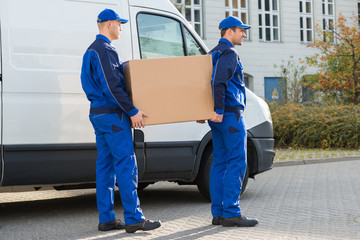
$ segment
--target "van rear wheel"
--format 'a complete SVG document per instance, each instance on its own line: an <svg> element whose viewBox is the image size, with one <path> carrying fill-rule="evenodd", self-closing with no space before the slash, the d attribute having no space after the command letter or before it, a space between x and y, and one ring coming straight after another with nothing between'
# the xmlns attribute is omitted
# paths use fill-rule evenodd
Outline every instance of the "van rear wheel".
<svg viewBox="0 0 360 240"><path fill-rule="evenodd" d="M203 160L201 163L199 173L197 179L197 186L200 192L204 197L210 201L209 180L210 182L210 172L211 166L213 161L212 148L205 152ZM242 185L241 194L245 191L247 185L249 173L248 168L248 166L247 166L245 175L244 180Z"/></svg>

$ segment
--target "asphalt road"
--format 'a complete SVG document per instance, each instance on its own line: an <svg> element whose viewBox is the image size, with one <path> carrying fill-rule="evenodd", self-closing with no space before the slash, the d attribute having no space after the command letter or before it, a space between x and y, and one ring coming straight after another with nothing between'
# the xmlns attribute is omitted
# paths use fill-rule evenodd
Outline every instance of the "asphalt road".
<svg viewBox="0 0 360 240"><path fill-rule="evenodd" d="M117 231L103 232L97 231L98 219L95 190L47 191L20 193L0 193L0 240L45 239L74 239L78 240L107 239L207 239L339 239L360 239L360 159L349 161L277 167L256 177L256 181L249 180L248 188L242 196L241 203L243 214L250 217L256 217L259 221L259 226L252 228L227 228L211 225L210 205L200 194L195 186L181 186L171 183L158 183L147 188L139 193L142 209L148 219L162 219L162 227L154 231L128 234L121 230ZM117 217L122 219L122 210L118 196L115 201Z"/></svg>

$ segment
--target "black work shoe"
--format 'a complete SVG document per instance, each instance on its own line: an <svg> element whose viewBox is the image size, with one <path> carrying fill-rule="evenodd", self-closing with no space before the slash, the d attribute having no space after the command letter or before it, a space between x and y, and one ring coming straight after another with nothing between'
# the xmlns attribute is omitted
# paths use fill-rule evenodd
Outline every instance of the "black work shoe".
<svg viewBox="0 0 360 240"><path fill-rule="evenodd" d="M229 218L223 218L223 220L222 225L225 227L231 227L235 226L240 227L252 227L258 224L258 221L255 219L246 219L248 218L241 216L237 216L239 217Z"/></svg>
<svg viewBox="0 0 360 240"><path fill-rule="evenodd" d="M107 231L117 229L124 229L125 227L125 225L120 219L116 219L116 220L110 222L104 223L99 223L98 228L99 231Z"/></svg>
<svg viewBox="0 0 360 240"><path fill-rule="evenodd" d="M159 221L154 221L146 219L144 221L134 224L129 225L125 225L125 229L127 233L133 233L137 231L137 230L141 230L146 231L155 229L160 227L161 226L161 222Z"/></svg>
<svg viewBox="0 0 360 240"><path fill-rule="evenodd" d="M222 225L223 221L223 217L221 216L217 216L219 217L213 217L212 221L212 225Z"/></svg>

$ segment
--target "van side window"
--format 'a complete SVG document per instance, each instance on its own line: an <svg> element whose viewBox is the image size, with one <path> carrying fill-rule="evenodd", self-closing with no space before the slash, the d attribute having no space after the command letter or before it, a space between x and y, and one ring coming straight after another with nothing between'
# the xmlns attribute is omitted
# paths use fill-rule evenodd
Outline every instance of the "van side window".
<svg viewBox="0 0 360 240"><path fill-rule="evenodd" d="M184 44L182 36L181 27L180 23L170 18L149 14L138 14L137 18L139 39L140 45L141 57L142 59L155 58L168 57L181 56L185 56L185 51Z"/></svg>
<svg viewBox="0 0 360 240"><path fill-rule="evenodd" d="M204 55L206 53L197 42L186 28L185 31L185 35L187 47L187 50L188 54L186 55Z"/></svg>

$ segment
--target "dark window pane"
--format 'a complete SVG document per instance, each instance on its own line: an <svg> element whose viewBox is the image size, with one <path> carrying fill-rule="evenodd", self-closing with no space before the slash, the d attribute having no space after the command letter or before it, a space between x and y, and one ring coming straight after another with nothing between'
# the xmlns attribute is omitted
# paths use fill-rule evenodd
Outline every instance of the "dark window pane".
<svg viewBox="0 0 360 240"><path fill-rule="evenodd" d="M277 15L273 15L273 26L276 27L278 26L278 16Z"/></svg>
<svg viewBox="0 0 360 240"><path fill-rule="evenodd" d="M265 14L265 24L266 26L270 26L270 14Z"/></svg>
<svg viewBox="0 0 360 240"><path fill-rule="evenodd" d="M241 13L241 20L245 25L247 23L246 18L246 13Z"/></svg>
<svg viewBox="0 0 360 240"><path fill-rule="evenodd" d="M358 12L359 24L360 26L360 1L358 4Z"/></svg>
<svg viewBox="0 0 360 240"><path fill-rule="evenodd" d="M303 32L304 31L300 30L300 34L301 42L303 42L304 41Z"/></svg>
<svg viewBox="0 0 360 240"><path fill-rule="evenodd" d="M238 17L238 12L237 11L233 11L233 16Z"/></svg>
<svg viewBox="0 0 360 240"><path fill-rule="evenodd" d="M241 0L241 8L246 8L246 0Z"/></svg>
<svg viewBox="0 0 360 240"><path fill-rule="evenodd" d="M228 17L229 16L229 12L227 10L225 13L225 17Z"/></svg>
<svg viewBox="0 0 360 240"><path fill-rule="evenodd" d="M190 22L191 20L191 9L190 8L186 8L185 11L185 16L186 20Z"/></svg>
<svg viewBox="0 0 360 240"><path fill-rule="evenodd" d="M225 6L228 7L229 7L229 0L225 0Z"/></svg>
<svg viewBox="0 0 360 240"><path fill-rule="evenodd" d="M307 31L307 41L310 42L312 41L312 31Z"/></svg>
<svg viewBox="0 0 360 240"><path fill-rule="evenodd" d="M322 7L322 14L325 14L325 4L323 2Z"/></svg>
<svg viewBox="0 0 360 240"><path fill-rule="evenodd" d="M272 1L273 5L272 8L273 6L273 10L278 10L277 1L278 0L274 0Z"/></svg>
<svg viewBox="0 0 360 240"><path fill-rule="evenodd" d="M195 22L200 22L200 10L194 10L195 20Z"/></svg>
<svg viewBox="0 0 360 240"><path fill-rule="evenodd" d="M302 7L302 3L303 2L299 1L299 11L302 13L303 12Z"/></svg>
<svg viewBox="0 0 360 240"><path fill-rule="evenodd" d="M261 0L258 0L258 9L262 9L261 2Z"/></svg>
<svg viewBox="0 0 360 240"><path fill-rule="evenodd" d="M273 29L273 39L275 40L279 40L279 38L278 29Z"/></svg>
<svg viewBox="0 0 360 240"><path fill-rule="evenodd" d="M265 11L270 11L270 0L265 0Z"/></svg>
<svg viewBox="0 0 360 240"><path fill-rule="evenodd" d="M191 5L191 0L185 0L185 5Z"/></svg>
<svg viewBox="0 0 360 240"><path fill-rule="evenodd" d="M311 2L306 2L306 13L311 13Z"/></svg>
<svg viewBox="0 0 360 240"><path fill-rule="evenodd" d="M238 9L238 1L237 0L233 0L233 1L232 5L234 9Z"/></svg>
<svg viewBox="0 0 360 240"><path fill-rule="evenodd" d="M300 27L302 30L303 26L303 17L300 17Z"/></svg>
<svg viewBox="0 0 360 240"><path fill-rule="evenodd" d="M249 87L249 77L244 77L245 85L248 89Z"/></svg>
<svg viewBox="0 0 360 240"><path fill-rule="evenodd" d="M333 4L329 4L328 7L328 15L333 15Z"/></svg>
<svg viewBox="0 0 360 240"><path fill-rule="evenodd" d="M194 4L199 5L200 4L200 0L194 0Z"/></svg>
<svg viewBox="0 0 360 240"><path fill-rule="evenodd" d="M262 15L261 14L257 15L259 16L259 26L262 26Z"/></svg>
<svg viewBox="0 0 360 240"><path fill-rule="evenodd" d="M265 31L266 31L265 35L266 33L266 41L271 41L271 33L270 28L266 28Z"/></svg>
<svg viewBox="0 0 360 240"><path fill-rule="evenodd" d="M311 29L312 27L311 18L306 18L306 27L307 29Z"/></svg>
<svg viewBox="0 0 360 240"><path fill-rule="evenodd" d="M259 31L259 39L262 40L263 39L262 32L262 28L260 26Z"/></svg>
<svg viewBox="0 0 360 240"><path fill-rule="evenodd" d="M199 24L195 24L195 30L200 36L201 34L201 25Z"/></svg>

